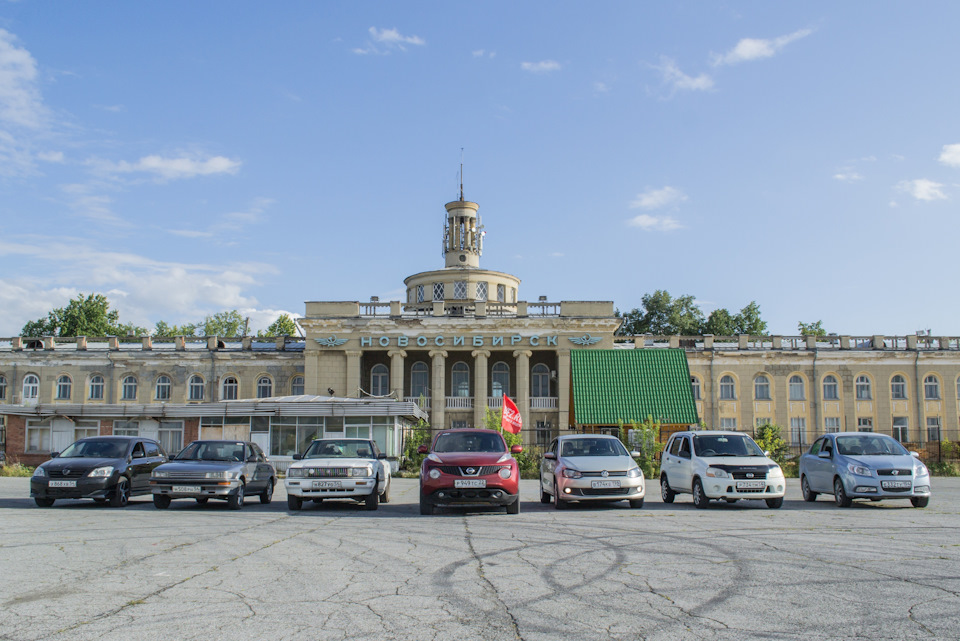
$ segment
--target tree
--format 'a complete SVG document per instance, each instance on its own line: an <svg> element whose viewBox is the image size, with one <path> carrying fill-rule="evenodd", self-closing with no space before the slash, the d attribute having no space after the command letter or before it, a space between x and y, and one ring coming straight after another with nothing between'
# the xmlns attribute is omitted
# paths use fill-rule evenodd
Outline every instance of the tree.
<svg viewBox="0 0 960 641"><path fill-rule="evenodd" d="M283 313L264 331L258 332L258 336L264 337L277 336L299 336L298 326L295 321L287 314Z"/></svg>
<svg viewBox="0 0 960 641"><path fill-rule="evenodd" d="M818 319L818 321L811 323L798 322L798 330L802 336L826 336L827 334L826 330L822 328L822 321Z"/></svg>
<svg viewBox="0 0 960 641"><path fill-rule="evenodd" d="M212 316L207 316L204 321L203 326L203 331L205 336L211 336L226 337L230 338L243 336L245 333L247 320L236 310L231 310L218 313Z"/></svg>
<svg viewBox="0 0 960 641"><path fill-rule="evenodd" d="M705 320L703 314L692 295L676 297L670 310L669 321L669 333L688 336L701 334Z"/></svg>
<svg viewBox="0 0 960 641"><path fill-rule="evenodd" d="M737 334L737 324L735 319L724 307L711 312L704 326L704 334L712 334L716 336L731 336Z"/></svg>
<svg viewBox="0 0 960 641"><path fill-rule="evenodd" d="M44 336L58 336L62 337L89 336L99 337L106 336L126 335L126 328L134 326L119 326L119 311L109 309L110 304L106 297L101 294L92 294L85 296L81 293L64 307L55 309L49 312L47 317L26 323L21 331L21 336L35 337Z"/></svg>
<svg viewBox="0 0 960 641"><path fill-rule="evenodd" d="M632 451L637 451L640 455L636 460L647 479L656 479L659 475L659 465L657 461L657 455L661 452L663 445L660 441L661 421L653 419L652 415L648 415L647 419L640 423L620 424L621 441Z"/></svg>
<svg viewBox="0 0 960 641"><path fill-rule="evenodd" d="M643 318L644 314L642 310L635 308L622 315L619 309L615 310L615 317L624 319L616 333L619 336L633 336L647 333L645 329Z"/></svg>
<svg viewBox="0 0 960 641"><path fill-rule="evenodd" d="M501 429L502 410L496 410L486 407L483 422L479 427L501 432L508 448L517 445L523 445L523 440L521 434L515 434ZM540 454L527 449L513 456L517 460L521 479L539 478Z"/></svg>
<svg viewBox="0 0 960 641"><path fill-rule="evenodd" d="M644 313L642 321L643 333L648 333L656 335L672 334L670 319L673 300L670 294L664 290L657 290L652 294L645 294L642 298Z"/></svg>
<svg viewBox="0 0 960 641"><path fill-rule="evenodd" d="M180 326L168 324L167 322L161 320L156 323L155 328L152 335L156 337L167 337L167 338L179 336L195 336L197 331L198 325L194 323L188 323Z"/></svg>
<svg viewBox="0 0 960 641"><path fill-rule="evenodd" d="M739 313L734 317L735 325L737 334L741 334L759 336L766 335L767 329L767 323L761 319L760 308L756 301L751 301L748 305L741 309Z"/></svg>
<svg viewBox="0 0 960 641"><path fill-rule="evenodd" d="M770 458L775 462L782 467L786 461L786 459L790 452L790 448L786 442L782 437L782 428L777 425L768 423L758 427L755 433L756 437L755 440L762 450L770 453Z"/></svg>

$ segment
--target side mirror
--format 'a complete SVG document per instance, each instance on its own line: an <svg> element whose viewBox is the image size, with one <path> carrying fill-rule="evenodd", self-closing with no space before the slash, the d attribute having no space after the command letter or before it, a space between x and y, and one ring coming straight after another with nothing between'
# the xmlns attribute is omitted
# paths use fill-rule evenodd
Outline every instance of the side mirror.
<svg viewBox="0 0 960 641"><path fill-rule="evenodd" d="M382 459L387 459L387 457L386 453L381 452L377 457L377 459L384 460Z"/></svg>
<svg viewBox="0 0 960 641"><path fill-rule="evenodd" d="M144 458L144 452L139 450L135 450L132 455L132 458Z"/></svg>
<svg viewBox="0 0 960 641"><path fill-rule="evenodd" d="M429 450L428 446L424 445L420 445L417 449L417 453L420 454L429 454Z"/></svg>
<svg viewBox="0 0 960 641"><path fill-rule="evenodd" d="M543 459L548 460L556 460L557 458L555 453L553 452L545 452L543 455Z"/></svg>
<svg viewBox="0 0 960 641"><path fill-rule="evenodd" d="M510 449L511 454L516 454L520 453L524 450L523 449L522 445L512 445Z"/></svg>
<svg viewBox="0 0 960 641"><path fill-rule="evenodd" d="M56 458L59 456L60 452L51 452L50 455L51 458Z"/></svg>
<svg viewBox="0 0 960 641"><path fill-rule="evenodd" d="M771 452L769 450L765 450L763 453L765 454L763 455L769 458L771 456Z"/></svg>
<svg viewBox="0 0 960 641"><path fill-rule="evenodd" d="M293 454L292 459L295 460L301 460L303 459L303 455L298 453L297 454Z"/></svg>
<svg viewBox="0 0 960 641"><path fill-rule="evenodd" d="M257 462L258 458L257 454L252 454L247 458L247 462Z"/></svg>
<svg viewBox="0 0 960 641"><path fill-rule="evenodd" d="M831 456L831 452L828 450L823 450L819 451L817 457L825 459L829 459Z"/></svg>
<svg viewBox="0 0 960 641"><path fill-rule="evenodd" d="M920 454L916 451L909 451L910 455L918 459L920 458Z"/></svg>
<svg viewBox="0 0 960 641"><path fill-rule="evenodd" d="M642 456L640 452L638 451L631 451L630 454L630 456L634 458L638 458Z"/></svg>

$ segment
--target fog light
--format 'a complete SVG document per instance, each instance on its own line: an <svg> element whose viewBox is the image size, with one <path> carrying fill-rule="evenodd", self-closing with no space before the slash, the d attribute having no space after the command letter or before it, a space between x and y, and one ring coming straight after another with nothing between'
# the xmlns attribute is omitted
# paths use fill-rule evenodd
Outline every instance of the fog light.
<svg viewBox="0 0 960 641"><path fill-rule="evenodd" d="M438 495L441 499L442 498L445 496L444 492L439 492Z"/></svg>
<svg viewBox="0 0 960 641"><path fill-rule="evenodd" d="M510 468L502 468L499 472L499 476L503 479L508 479L510 478L512 473Z"/></svg>
<svg viewBox="0 0 960 641"><path fill-rule="evenodd" d="M854 492L859 493L877 493L877 487L865 486L858 486L854 488Z"/></svg>
<svg viewBox="0 0 960 641"><path fill-rule="evenodd" d="M493 497L499 499L501 496L501 492L498 491L493 494Z"/></svg>
<svg viewBox="0 0 960 641"><path fill-rule="evenodd" d="M566 494L570 494L572 490L570 489L572 488L564 488L564 493Z"/></svg>
<svg viewBox="0 0 960 641"><path fill-rule="evenodd" d="M915 492L920 493L929 493L930 491L930 487L928 486L916 486L915 488Z"/></svg>
<svg viewBox="0 0 960 641"><path fill-rule="evenodd" d="M718 485L714 485L713 488L712 488L715 493L720 492L720 486Z"/></svg>
<svg viewBox="0 0 960 641"><path fill-rule="evenodd" d="M440 470L436 468L433 468L429 470L428 475L431 479L436 479L440 478L441 474Z"/></svg>

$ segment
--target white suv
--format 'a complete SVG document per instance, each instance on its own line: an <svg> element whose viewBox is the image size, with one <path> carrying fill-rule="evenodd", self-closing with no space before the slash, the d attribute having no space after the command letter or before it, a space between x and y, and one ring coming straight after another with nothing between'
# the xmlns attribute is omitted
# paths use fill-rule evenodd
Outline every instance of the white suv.
<svg viewBox="0 0 960 641"><path fill-rule="evenodd" d="M785 491L785 480L781 468L764 454L751 437L743 433L726 431L694 431L673 433L662 455L660 480L662 498L665 503L672 503L677 493L691 493L696 508L706 508L710 500L719 499L732 503L740 499L764 499L769 508L781 508Z"/></svg>

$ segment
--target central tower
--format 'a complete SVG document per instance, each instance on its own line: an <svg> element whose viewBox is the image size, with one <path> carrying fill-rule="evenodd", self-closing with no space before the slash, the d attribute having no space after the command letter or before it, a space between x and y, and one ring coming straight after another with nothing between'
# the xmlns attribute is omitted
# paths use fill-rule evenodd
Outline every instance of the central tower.
<svg viewBox="0 0 960 641"><path fill-rule="evenodd" d="M479 204L463 200L462 195L460 200L447 203L445 207L447 214L443 231L443 252L446 268L462 267L467 268L479 268L479 258L482 253L483 228L478 215Z"/></svg>

